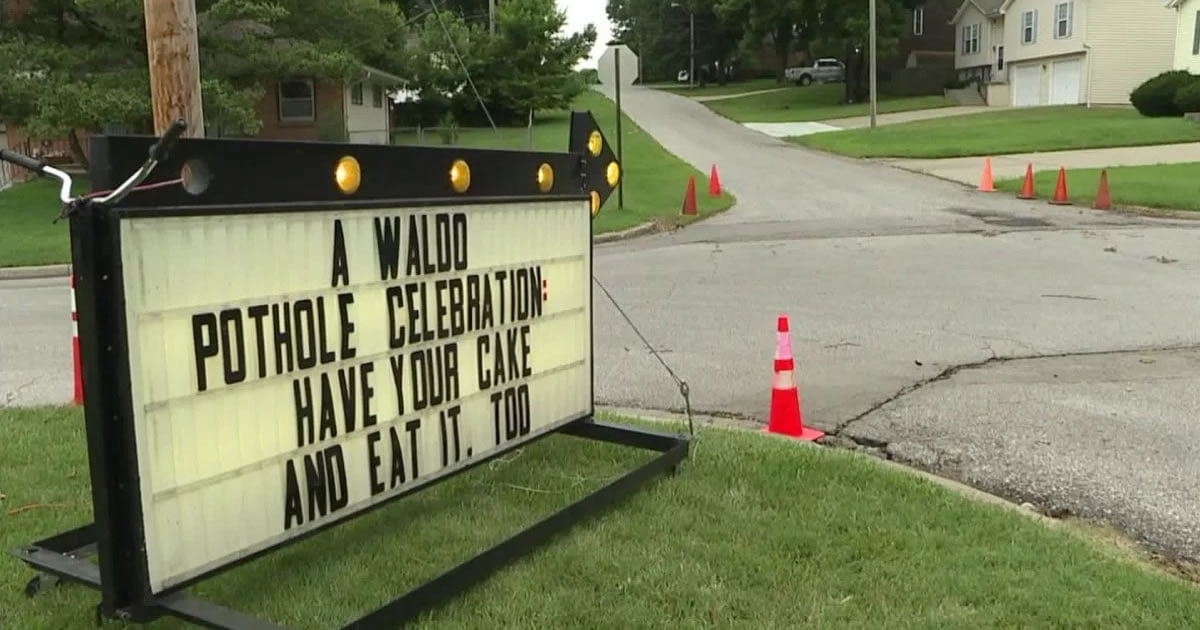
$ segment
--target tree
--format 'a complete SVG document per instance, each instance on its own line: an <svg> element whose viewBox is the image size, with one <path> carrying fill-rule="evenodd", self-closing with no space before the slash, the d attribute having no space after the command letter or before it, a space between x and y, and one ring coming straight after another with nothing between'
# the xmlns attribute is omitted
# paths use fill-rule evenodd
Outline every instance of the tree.
<svg viewBox="0 0 1200 630"><path fill-rule="evenodd" d="M642 83L674 79L678 70L688 68L689 56L689 14L686 6L672 7L672 0L607 0L607 14L614 27L614 37L624 42L636 51L642 64L643 75L640 79Z"/></svg>
<svg viewBox="0 0 1200 630"><path fill-rule="evenodd" d="M39 0L17 21L0 32L0 117L27 127L34 136L67 135L79 162L87 164L75 133L78 128L99 132L110 126L145 134L153 131L142 3L129 0ZM335 80L349 78L363 62L402 75L405 31L403 17L397 5L371 0L197 0L197 20L205 122L233 133L255 134L261 125L254 111L265 81L295 73Z"/></svg>
<svg viewBox="0 0 1200 630"><path fill-rule="evenodd" d="M559 34L567 22L565 12L557 7L555 0L506 0L497 8L497 36L491 39L481 83L481 95L490 108L494 107L502 113L515 115L566 108L586 88L575 71L575 66L588 55L597 38L595 26L588 24L583 32L566 35Z"/></svg>
<svg viewBox="0 0 1200 630"><path fill-rule="evenodd" d="M717 11L726 22L739 22L745 25L741 48L748 52L756 51L765 39L770 38L778 64L776 78L783 80L788 60L793 51L807 45L818 27L820 0L718 0Z"/></svg>
<svg viewBox="0 0 1200 630"><path fill-rule="evenodd" d="M869 4L865 1L847 2L843 0L821 0L820 21L816 29L819 34L817 46L830 50L842 51L843 60L846 64L845 103L863 102L869 98L869 87L867 79L869 44ZM920 4L922 0L877 0L877 52L896 49L902 32L909 24L908 20L913 8Z"/></svg>
<svg viewBox="0 0 1200 630"><path fill-rule="evenodd" d="M459 16L448 12L425 17L413 52L414 84L420 86L423 115L449 110L458 119L484 120L484 104L491 119L500 124L523 121L534 112L567 108L586 86L575 68L588 54L596 39L595 26L589 24L581 33L561 34L567 19L554 0L506 0L498 5L496 35L489 34L486 24L469 24ZM468 72L478 98L468 82Z"/></svg>

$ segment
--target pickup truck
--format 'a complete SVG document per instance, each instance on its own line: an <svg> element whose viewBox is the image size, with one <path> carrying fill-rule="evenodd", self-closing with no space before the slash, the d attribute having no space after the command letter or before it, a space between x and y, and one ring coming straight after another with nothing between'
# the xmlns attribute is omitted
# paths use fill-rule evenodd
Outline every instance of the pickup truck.
<svg viewBox="0 0 1200 630"><path fill-rule="evenodd" d="M845 80L845 65L836 59L830 58L822 58L816 60L812 66L798 66L790 67L785 70L785 78L789 81L805 87L814 82L839 82Z"/></svg>

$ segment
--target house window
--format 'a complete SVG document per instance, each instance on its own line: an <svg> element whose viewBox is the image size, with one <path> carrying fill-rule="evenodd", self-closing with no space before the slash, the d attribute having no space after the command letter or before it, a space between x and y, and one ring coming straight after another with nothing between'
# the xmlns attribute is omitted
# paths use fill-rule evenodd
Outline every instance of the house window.
<svg viewBox="0 0 1200 630"><path fill-rule="evenodd" d="M372 105L376 108L382 108L383 104L383 88L379 85L372 85Z"/></svg>
<svg viewBox="0 0 1200 630"><path fill-rule="evenodd" d="M1036 42L1037 16L1036 10L1032 10L1022 13L1022 44L1030 44Z"/></svg>
<svg viewBox="0 0 1200 630"><path fill-rule="evenodd" d="M924 9L922 8L916 8L913 12L913 34L917 36L923 35Z"/></svg>
<svg viewBox="0 0 1200 630"><path fill-rule="evenodd" d="M352 85L351 90L351 104L356 105L363 105L363 86L361 82L359 82Z"/></svg>
<svg viewBox="0 0 1200 630"><path fill-rule="evenodd" d="M1003 72L1004 68L1004 46L1000 44L997 48L997 71Z"/></svg>
<svg viewBox="0 0 1200 630"><path fill-rule="evenodd" d="M308 79L280 81L278 85L279 117L281 121L313 121L315 117L315 94L313 81Z"/></svg>
<svg viewBox="0 0 1200 630"><path fill-rule="evenodd" d="M1055 7L1055 38L1060 39L1069 38L1072 34L1073 10L1074 1L1058 3Z"/></svg>
<svg viewBox="0 0 1200 630"><path fill-rule="evenodd" d="M981 24L974 24L974 25L963 27L962 53L965 55L979 54L980 50Z"/></svg>

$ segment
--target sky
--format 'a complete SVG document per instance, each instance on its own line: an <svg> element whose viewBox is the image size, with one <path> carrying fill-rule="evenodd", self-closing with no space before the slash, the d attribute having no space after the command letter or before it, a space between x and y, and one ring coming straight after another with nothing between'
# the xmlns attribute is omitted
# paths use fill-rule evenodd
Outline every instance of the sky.
<svg viewBox="0 0 1200 630"><path fill-rule="evenodd" d="M606 13L606 0L557 0L558 6L566 12L567 18L565 29L569 32L579 32L586 24L591 23L596 26L598 35L591 56L581 66L595 67L599 57L604 50L605 44L612 36L612 29Z"/></svg>

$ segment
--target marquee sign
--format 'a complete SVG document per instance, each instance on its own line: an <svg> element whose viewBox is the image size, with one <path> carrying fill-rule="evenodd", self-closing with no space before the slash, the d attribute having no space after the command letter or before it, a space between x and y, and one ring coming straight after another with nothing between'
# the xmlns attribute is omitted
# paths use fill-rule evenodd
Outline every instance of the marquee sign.
<svg viewBox="0 0 1200 630"><path fill-rule="evenodd" d="M687 454L684 439L606 425L593 421L592 219L617 184L621 170L590 115L576 113L568 153L262 141L182 139L158 169L162 179L178 172L178 184L137 192L115 207L83 206L71 217L96 524L21 549L17 554L38 569L100 588L107 615L143 622L168 612L216 627L263 627L262 622L182 593L188 585L424 488L555 431L660 450L664 454L629 477L636 481L672 467ZM531 532L545 534L568 523L579 504L354 623L354 627L381 627L410 618L531 545ZM109 188L141 162L153 138L113 136L93 139L93 186ZM76 550L95 540L100 575L72 564ZM615 484L580 504L613 498Z"/></svg>

